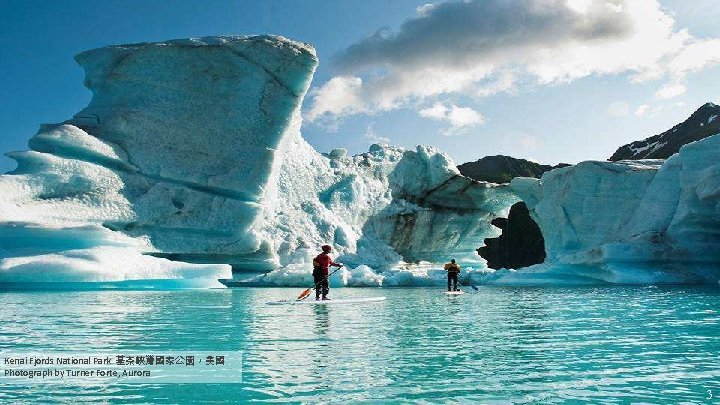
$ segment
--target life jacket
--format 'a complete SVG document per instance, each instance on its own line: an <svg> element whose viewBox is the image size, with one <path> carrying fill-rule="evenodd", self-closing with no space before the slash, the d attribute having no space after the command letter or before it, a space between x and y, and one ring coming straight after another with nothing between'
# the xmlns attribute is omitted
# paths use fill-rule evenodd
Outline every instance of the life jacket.
<svg viewBox="0 0 720 405"><path fill-rule="evenodd" d="M460 271L460 266L457 264L449 263L445 265L445 270L449 273L459 273Z"/></svg>

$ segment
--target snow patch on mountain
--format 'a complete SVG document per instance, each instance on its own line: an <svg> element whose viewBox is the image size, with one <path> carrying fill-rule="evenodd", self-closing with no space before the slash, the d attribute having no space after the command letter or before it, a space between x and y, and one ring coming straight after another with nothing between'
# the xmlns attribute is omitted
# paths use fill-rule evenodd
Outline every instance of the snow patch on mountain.
<svg viewBox="0 0 720 405"><path fill-rule="evenodd" d="M720 114L720 107L712 103L706 103L693 113L687 120L660 134L622 146L610 157L610 161L646 159L665 159L678 152L683 145L720 133L720 121L716 121L716 117Z"/></svg>

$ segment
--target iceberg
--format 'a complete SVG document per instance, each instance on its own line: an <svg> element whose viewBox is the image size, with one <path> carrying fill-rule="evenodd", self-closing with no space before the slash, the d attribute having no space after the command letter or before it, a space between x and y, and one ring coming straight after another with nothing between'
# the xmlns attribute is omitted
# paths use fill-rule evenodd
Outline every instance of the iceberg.
<svg viewBox="0 0 720 405"><path fill-rule="evenodd" d="M66 226L58 227L21 223L5 223L0 228L0 288L25 288L39 285L43 288L60 283L84 284L89 283L102 283L115 287L132 280L147 280L143 287L221 287L217 279L229 273L226 265L204 265L174 262L141 254L148 247L143 241L94 225L72 227ZM138 284L128 284L134 289Z"/></svg>
<svg viewBox="0 0 720 405"><path fill-rule="evenodd" d="M121 282L131 280L214 280L240 274L256 274L281 269L267 281L309 264L318 246L331 243L340 259L353 269L340 272L341 279L356 285L379 285L386 277L374 272L455 258L483 264L475 252L479 240L499 233L489 222L519 200L510 186L479 182L461 176L451 158L432 147L419 146L412 151L386 145L372 145L367 153L349 157L344 149L321 155L302 138L300 106L318 62L313 46L276 36L224 36L111 46L81 53L75 58L86 72L85 84L94 94L88 106L63 123L42 125L28 145L31 150L7 154L17 161L17 169L0 177L0 283L97 282Z"/></svg>
<svg viewBox="0 0 720 405"><path fill-rule="evenodd" d="M526 204L544 235L548 259L545 263L495 277L498 283L521 279L552 279L559 272L566 274L565 280L634 284L675 283L716 283L720 277L720 133L683 146L678 153L665 160L647 160L608 162L583 162L575 166L549 171L541 179L515 178L510 186Z"/></svg>

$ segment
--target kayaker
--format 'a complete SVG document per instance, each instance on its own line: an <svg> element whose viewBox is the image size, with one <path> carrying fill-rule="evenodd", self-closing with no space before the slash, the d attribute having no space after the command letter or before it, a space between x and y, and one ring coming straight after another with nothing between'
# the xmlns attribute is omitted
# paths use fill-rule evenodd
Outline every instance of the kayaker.
<svg viewBox="0 0 720 405"><path fill-rule="evenodd" d="M460 266L456 263L455 259L451 259L450 263L445 264L444 268L447 272L448 280L447 284L448 286L448 291L459 291L458 286L458 276L460 272ZM453 286L451 290L451 288L451 282Z"/></svg>
<svg viewBox="0 0 720 405"><path fill-rule="evenodd" d="M333 262L329 255L332 250L331 246L327 245L322 245L322 253L315 257L313 261L313 276L315 284L316 300L320 300L322 294L322 300L330 300L327 296L329 292L329 283L328 278L330 266L341 267L343 265Z"/></svg>

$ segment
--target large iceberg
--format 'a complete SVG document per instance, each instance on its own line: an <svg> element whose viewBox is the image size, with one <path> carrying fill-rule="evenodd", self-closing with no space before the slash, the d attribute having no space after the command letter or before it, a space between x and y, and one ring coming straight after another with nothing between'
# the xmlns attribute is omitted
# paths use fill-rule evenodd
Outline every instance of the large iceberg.
<svg viewBox="0 0 720 405"><path fill-rule="evenodd" d="M85 85L94 93L89 106L61 124L43 125L29 143L30 151L9 153L19 166L0 180L0 282L105 282L150 279L215 279L231 277L230 268L239 274L305 266L321 244L331 243L357 279L378 280L365 264L376 271L443 260L450 256L482 263L474 252L480 240L499 233L489 222L519 199L509 187L479 182L461 176L448 156L432 148L420 146L413 150L374 144L367 153L347 157L342 149L325 155L314 150L300 135L300 107L318 61L312 46L273 36L194 38L190 39L114 46L83 52L75 58L86 71Z"/></svg>
<svg viewBox="0 0 720 405"><path fill-rule="evenodd" d="M498 274L495 282L522 283L556 282L663 283L716 283L720 277L720 134L683 146L678 153L665 160L647 160L608 162L583 162L577 165L548 172L541 179L519 178L513 180L511 186L526 203L542 231L548 255L546 263L516 272Z"/></svg>

